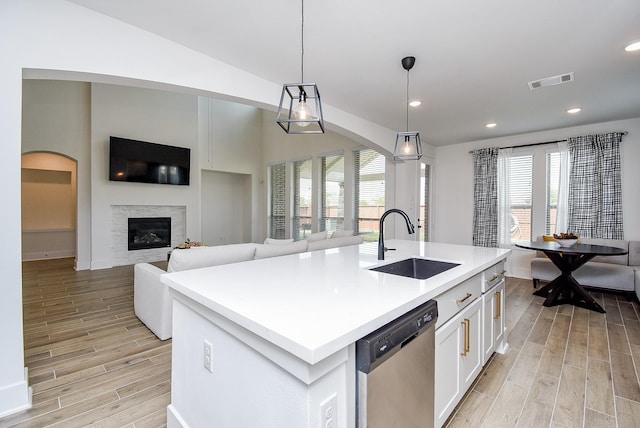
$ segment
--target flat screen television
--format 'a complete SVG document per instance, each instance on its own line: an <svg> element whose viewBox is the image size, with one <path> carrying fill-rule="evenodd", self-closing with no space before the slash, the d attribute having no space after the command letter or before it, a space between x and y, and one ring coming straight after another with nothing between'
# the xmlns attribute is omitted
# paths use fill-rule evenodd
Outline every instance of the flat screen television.
<svg viewBox="0 0 640 428"><path fill-rule="evenodd" d="M190 149L111 136L110 140L109 181L118 181L181 185L189 185L190 169Z"/></svg>

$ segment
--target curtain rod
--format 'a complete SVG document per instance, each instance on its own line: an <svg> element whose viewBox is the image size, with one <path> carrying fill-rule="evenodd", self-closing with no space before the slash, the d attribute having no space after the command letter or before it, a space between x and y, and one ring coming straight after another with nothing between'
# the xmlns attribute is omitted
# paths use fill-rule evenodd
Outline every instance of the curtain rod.
<svg viewBox="0 0 640 428"><path fill-rule="evenodd" d="M500 147L500 149L515 148L527 147L543 145L552 144L567 141L567 139L563 139L561 140L557 140L544 142L525 144L524 145L510 146ZM620 133L622 135L626 135L629 133L625 131Z"/></svg>

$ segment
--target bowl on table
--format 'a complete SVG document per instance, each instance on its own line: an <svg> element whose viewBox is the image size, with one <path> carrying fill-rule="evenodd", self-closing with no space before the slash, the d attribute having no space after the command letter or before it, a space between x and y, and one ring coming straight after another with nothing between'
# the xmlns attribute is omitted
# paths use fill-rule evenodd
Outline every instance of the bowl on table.
<svg viewBox="0 0 640 428"><path fill-rule="evenodd" d="M562 239L556 238L555 240L560 246L565 248L570 247L574 245L578 242L578 239L577 238L573 239Z"/></svg>

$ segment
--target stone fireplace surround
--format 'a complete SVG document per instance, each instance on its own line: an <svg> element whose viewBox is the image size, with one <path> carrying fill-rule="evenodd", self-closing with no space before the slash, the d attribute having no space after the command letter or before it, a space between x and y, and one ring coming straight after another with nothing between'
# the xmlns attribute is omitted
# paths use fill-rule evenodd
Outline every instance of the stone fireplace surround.
<svg viewBox="0 0 640 428"><path fill-rule="evenodd" d="M171 249L186 240L186 206L152 205L111 205L112 216L112 225L111 229L112 245L112 265L115 266L127 265L144 262L150 262L162 260L166 260L167 254L170 248L159 248L128 251L128 217L171 217Z"/></svg>

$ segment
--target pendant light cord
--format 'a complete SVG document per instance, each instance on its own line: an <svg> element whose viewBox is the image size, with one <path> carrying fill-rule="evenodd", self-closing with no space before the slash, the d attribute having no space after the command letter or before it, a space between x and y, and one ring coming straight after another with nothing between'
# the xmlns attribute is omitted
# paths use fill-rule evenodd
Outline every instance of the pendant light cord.
<svg viewBox="0 0 640 428"><path fill-rule="evenodd" d="M302 7L301 10L302 10L301 15L301 83L304 83L304 0L301 0Z"/></svg>
<svg viewBox="0 0 640 428"><path fill-rule="evenodd" d="M406 94L407 92L406 101L406 131L409 132L409 70L407 70L407 77Z"/></svg>

